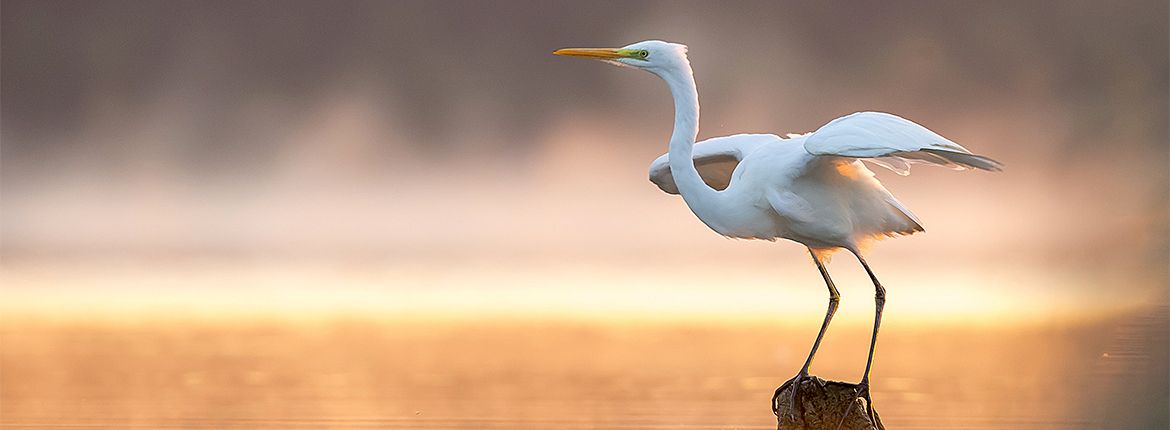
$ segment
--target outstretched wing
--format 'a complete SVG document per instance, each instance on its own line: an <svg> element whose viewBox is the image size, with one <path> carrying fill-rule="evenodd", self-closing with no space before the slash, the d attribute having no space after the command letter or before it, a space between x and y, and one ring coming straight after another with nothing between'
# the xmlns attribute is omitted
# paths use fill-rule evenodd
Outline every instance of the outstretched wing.
<svg viewBox="0 0 1170 430"><path fill-rule="evenodd" d="M767 143L779 141L780 137L769 134L740 134L709 139L695 144L692 155L696 168L704 181L710 186L719 190L725 189L730 183L735 168L746 156ZM680 194L673 179L669 166L668 154L663 154L651 163L649 171L649 179L663 191L672 194Z"/></svg>
<svg viewBox="0 0 1170 430"><path fill-rule="evenodd" d="M911 163L928 163L960 170L971 168L992 171L1002 171L1002 164L990 158L974 154L965 148L914 122L891 114L879 112L858 112L831 121L807 137L804 143L805 151L815 155L831 155L858 158L880 165L903 175L908 174Z"/></svg>

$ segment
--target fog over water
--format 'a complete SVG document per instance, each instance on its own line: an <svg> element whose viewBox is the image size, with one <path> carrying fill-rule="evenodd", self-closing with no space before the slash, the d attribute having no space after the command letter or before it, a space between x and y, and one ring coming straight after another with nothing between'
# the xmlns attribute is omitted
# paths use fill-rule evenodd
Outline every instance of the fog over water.
<svg viewBox="0 0 1170 430"><path fill-rule="evenodd" d="M645 165L665 148L672 109L664 86L651 77L547 55L557 47L591 45L617 46L650 37L689 43L703 103L701 138L750 131L781 133L809 131L837 116L862 109L898 112L1010 166L1004 175L953 174L924 167L907 179L881 175L931 227L951 227L949 219L979 232L1005 228L1011 236L976 245L977 249L1011 244L1031 252L1060 252L1073 259L1165 257L1165 242L1141 243L1140 237L1165 237L1166 226L1167 50L1165 5L1158 2L1034 2L988 5L966 2L803 3L605 2L351 2L338 4L239 2L134 2L91 4L6 1L3 19L3 180L5 253L40 250L137 248L310 250L326 246L390 251L404 246L475 246L475 242L541 250L567 238L546 236L572 224L568 239L610 245L647 228L645 243L662 236L708 237L674 201L644 183ZM640 220L657 218L662 230Z"/></svg>

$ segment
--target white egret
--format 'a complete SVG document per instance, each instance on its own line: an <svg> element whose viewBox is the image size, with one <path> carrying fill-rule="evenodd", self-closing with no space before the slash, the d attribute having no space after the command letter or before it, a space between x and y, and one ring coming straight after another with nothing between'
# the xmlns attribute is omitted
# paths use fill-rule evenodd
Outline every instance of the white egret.
<svg viewBox="0 0 1170 430"><path fill-rule="evenodd" d="M806 245L829 290L829 305L821 327L805 363L794 379L793 402L801 379L809 376L809 367L837 307L840 297L823 262L828 253L842 248L851 252L865 269L875 288L876 311L866 367L858 386L858 395L865 398L870 418L874 420L869 392L870 374L886 291L862 256L863 245L875 239L924 231L917 218L884 188L860 159L868 161L907 175L910 163L928 163L956 169L1002 170L999 162L976 154L912 121L887 113L861 112L835 119L814 132L801 135L743 134L714 138L696 144L699 114L697 90L685 45L652 40L617 48L572 48L557 50L554 54L595 59L615 65L649 71L666 81L675 103L675 124L668 151L650 165L650 180L667 193L680 194L693 213L714 231L727 237L768 240L787 239ZM773 407L776 411L779 400L773 397Z"/></svg>

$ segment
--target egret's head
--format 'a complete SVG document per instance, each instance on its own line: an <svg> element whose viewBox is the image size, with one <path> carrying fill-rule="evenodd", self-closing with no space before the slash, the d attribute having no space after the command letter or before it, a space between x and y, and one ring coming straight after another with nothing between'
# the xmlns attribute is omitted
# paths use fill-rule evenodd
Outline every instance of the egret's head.
<svg viewBox="0 0 1170 430"><path fill-rule="evenodd" d="M572 56L600 60L614 65L631 67L648 71L660 75L665 71L690 69L686 54L687 49L685 45L654 40L634 43L620 48L566 48L552 52L557 55Z"/></svg>

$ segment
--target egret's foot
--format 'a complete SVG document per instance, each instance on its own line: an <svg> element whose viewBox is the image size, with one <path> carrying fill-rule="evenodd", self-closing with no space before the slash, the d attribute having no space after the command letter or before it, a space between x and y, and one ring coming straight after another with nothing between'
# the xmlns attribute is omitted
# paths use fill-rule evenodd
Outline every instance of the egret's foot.
<svg viewBox="0 0 1170 430"><path fill-rule="evenodd" d="M775 391L771 401L772 408L774 415L779 416L781 404L781 394L785 387L790 384L793 380L789 380L784 383L778 387Z"/></svg>
<svg viewBox="0 0 1170 430"><path fill-rule="evenodd" d="M791 379L787 381L777 388L772 399L772 408L775 416L779 416L779 413L782 399L780 399L781 393L785 386L791 385L790 395L787 397L789 418L796 420L800 418L800 408L802 408L799 392L804 380L810 378L807 373L802 372Z"/></svg>
<svg viewBox="0 0 1170 430"><path fill-rule="evenodd" d="M859 394L865 401L866 412L869 420L876 427L880 429L885 429L881 424L873 405L873 404L868 383L867 383L860 387L859 388Z"/></svg>
<svg viewBox="0 0 1170 430"><path fill-rule="evenodd" d="M863 380L857 385L852 398L842 416L841 421L838 426L838 430L843 425L850 412L853 408L853 404L858 397L865 401L865 411L868 420L872 423L875 428L885 430L879 417L874 409L869 387L869 381Z"/></svg>
<svg viewBox="0 0 1170 430"><path fill-rule="evenodd" d="M808 378L808 374L804 372L801 372L792 379L792 384L790 400L790 416L794 419L803 417L803 404L801 400L800 393L804 380Z"/></svg>

